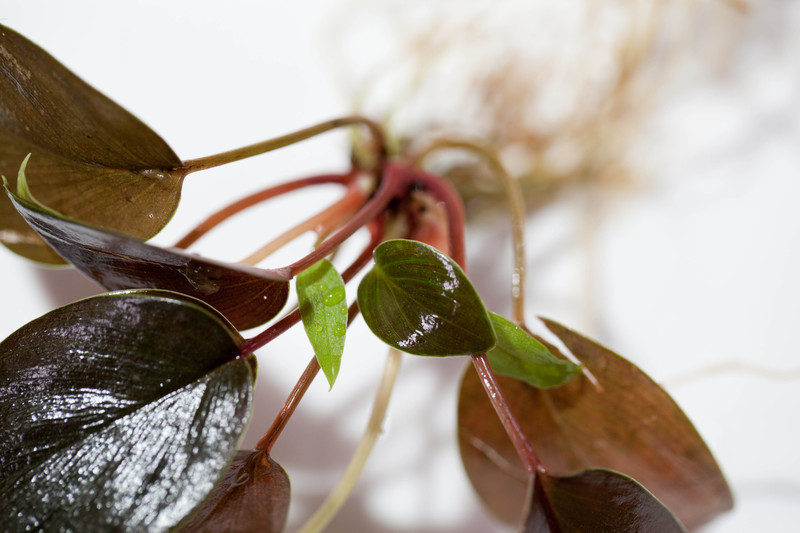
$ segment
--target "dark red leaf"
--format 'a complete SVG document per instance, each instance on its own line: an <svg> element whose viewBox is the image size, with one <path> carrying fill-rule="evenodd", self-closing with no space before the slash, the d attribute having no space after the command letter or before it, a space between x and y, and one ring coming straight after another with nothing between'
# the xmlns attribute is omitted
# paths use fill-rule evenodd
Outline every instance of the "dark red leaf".
<svg viewBox="0 0 800 533"><path fill-rule="evenodd" d="M220 533L278 533L284 530L290 500L290 486L288 477L280 465L274 461L264 451L239 451L222 479L214 488L207 499L180 529L182 533L197 532Z"/></svg>
<svg viewBox="0 0 800 533"><path fill-rule="evenodd" d="M524 533L586 533L685 533L685 529L670 511L647 490L631 478L614 471L599 469L590 469L563 476L540 473L536 474L530 502L530 511L525 520L523 529Z"/></svg>
<svg viewBox="0 0 800 533"><path fill-rule="evenodd" d="M58 253L82 272L110 290L138 288L155 288L169 290L189 295L204 301L222 313L236 328L241 330L259 326L274 317L284 306L288 298L289 284L287 278L273 271L212 261L177 250L163 249L124 235L65 218L49 212L30 202L11 194L13 203L30 226Z"/></svg>
<svg viewBox="0 0 800 533"><path fill-rule="evenodd" d="M585 468L605 468L625 473L642 484L674 512L687 527L695 528L732 507L732 496L719 467L702 439L688 419L667 393L633 364L594 342L554 322L544 321L547 325L595 377L602 388L598 388L582 374L561 387L547 390L537 389L517 380L498 376L498 381L536 452L551 473L564 474ZM495 414L471 365L462 382L459 405L459 439L463 462L473 485L492 512L505 522L516 523L520 520L528 486L526 473L512 445Z"/></svg>

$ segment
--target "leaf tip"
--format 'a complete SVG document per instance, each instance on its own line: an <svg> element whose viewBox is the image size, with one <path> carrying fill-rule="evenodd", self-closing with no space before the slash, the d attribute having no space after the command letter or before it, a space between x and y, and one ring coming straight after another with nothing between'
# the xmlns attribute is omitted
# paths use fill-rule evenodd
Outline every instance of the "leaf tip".
<svg viewBox="0 0 800 533"><path fill-rule="evenodd" d="M17 193L19 197L38 204L33 197L28 186L26 176L26 168L32 153L28 153L22 162L18 171L17 180ZM5 177L4 182L5 184Z"/></svg>
<svg viewBox="0 0 800 533"><path fill-rule="evenodd" d="M334 369L330 369L324 368L324 372L329 385L328 392L331 391L338 376L338 368Z"/></svg>
<svg viewBox="0 0 800 533"><path fill-rule="evenodd" d="M26 171L29 160L32 154L28 153L21 163L17 176L17 191L16 196L23 200L28 202L47 213L63 218L63 216L57 211L46 206L34 197L27 182ZM6 178L3 175L3 181L9 191L11 189L8 186Z"/></svg>

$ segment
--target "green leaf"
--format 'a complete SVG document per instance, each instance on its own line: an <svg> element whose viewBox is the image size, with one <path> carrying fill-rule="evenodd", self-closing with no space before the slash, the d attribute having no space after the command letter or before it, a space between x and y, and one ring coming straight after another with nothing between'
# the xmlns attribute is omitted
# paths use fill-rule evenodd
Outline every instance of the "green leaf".
<svg viewBox="0 0 800 533"><path fill-rule="evenodd" d="M344 347L348 315L347 302L345 296L345 283L329 260L323 259L296 276L296 287L300 312L305 330L315 352L317 360L332 388L338 374Z"/></svg>
<svg viewBox="0 0 800 533"><path fill-rule="evenodd" d="M581 372L581 367L568 360L554 356L545 346L522 328L501 316L490 312L491 317L497 337L497 345L487 353L490 365L496 373L522 380L532 386L541 388L558 387Z"/></svg>
<svg viewBox="0 0 800 533"><path fill-rule="evenodd" d="M8 177L12 190L16 188L17 169L27 154L33 154L28 170L28 180L31 190L43 204L67 216L143 239L151 238L168 222L177 207L184 175L182 162L166 143L142 122L80 79L43 50L11 29L0 25L0 174ZM0 242L15 252L35 260L48 263L63 262L20 218L9 202L0 198Z"/></svg>
<svg viewBox="0 0 800 533"><path fill-rule="evenodd" d="M374 252L375 266L362 280L358 289L358 302L365 321L376 336L391 346L405 352L417 355L438 356L471 355L488 351L495 345L495 336L491 321L481 299L464 273L454 261L438 250L421 242L406 240L390 240L379 245Z"/></svg>
<svg viewBox="0 0 800 533"><path fill-rule="evenodd" d="M28 154L22 162L17 174L17 193L20 198L24 199L42 209L44 210L48 209L43 204L34 198L28 186L25 171L31 154ZM4 187L8 188L9 184L5 178L3 181Z"/></svg>
<svg viewBox="0 0 800 533"><path fill-rule="evenodd" d="M604 468L624 473L634 478L671 509L686 527L694 529L732 507L731 492L720 469L703 440L686 416L668 394L632 363L598 344L554 322L545 320L547 326L596 379L597 385L581 374L558 388L548 389L535 388L519 380L498 376L498 381L511 408L538 456L551 474L559 475L590 468ZM459 442L462 460L470 480L487 507L501 520L514 524L519 522L528 491L527 473L494 410L477 375L469 364L461 385L458 408ZM558 349L548 345L551 352L558 355Z"/></svg>
<svg viewBox="0 0 800 533"><path fill-rule="evenodd" d="M136 530L163 531L169 529L200 504L227 467L249 417L254 383L255 357L237 358L242 338L218 312L193 298L164 291L145 290L114 293L83 300L53 311L19 329L0 344L0 515L7 530L62 530L81 531Z"/></svg>
<svg viewBox="0 0 800 533"><path fill-rule="evenodd" d="M277 272L241 265L228 264L205 259L174 249L163 249L124 235L69 219L21 198L7 191L16 209L44 241L83 273L107 289L154 288L170 290L189 295L204 301L220 311L238 329L249 329L260 325L277 315L287 301L289 290L288 278Z"/></svg>
<svg viewBox="0 0 800 533"><path fill-rule="evenodd" d="M215 487L207 499L183 526L179 527L180 533L217 533L222 531L230 533L280 533L284 531L290 500L290 486L288 477L282 467L264 452L255 451L239 451L220 482Z"/></svg>
<svg viewBox="0 0 800 533"><path fill-rule="evenodd" d="M524 519L524 533L597 532L636 533L686 533L685 529L667 507L635 480L620 473L604 469L589 469L562 476L537 472L531 497L529 515Z"/></svg>

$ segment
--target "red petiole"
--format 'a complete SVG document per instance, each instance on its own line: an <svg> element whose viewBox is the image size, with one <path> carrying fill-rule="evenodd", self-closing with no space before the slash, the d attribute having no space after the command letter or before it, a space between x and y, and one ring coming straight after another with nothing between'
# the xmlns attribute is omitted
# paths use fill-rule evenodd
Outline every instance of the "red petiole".
<svg viewBox="0 0 800 533"><path fill-rule="evenodd" d="M477 354L472 356L472 360L481 382L499 418L528 472L532 474L537 471L546 472L545 468L533 449L497 382L496 378L489 364L485 354ZM418 183L425 188L434 196L446 204L450 229L450 236L451 256L466 273L465 241L464 237L465 223L462 203L456 191L446 182L439 177L416 170L414 174Z"/></svg>
<svg viewBox="0 0 800 533"><path fill-rule="evenodd" d="M291 181L274 186L255 193L241 199L210 215L194 229L176 243L174 247L184 249L190 246L215 227L229 218L243 211L248 208L278 196L310 186L322 184L338 183L344 185L352 181L356 175L355 170L344 174L324 174Z"/></svg>
<svg viewBox="0 0 800 533"><path fill-rule="evenodd" d="M316 376L320 369L316 356L313 356L306 368L290 393L279 413L265 434L256 445L256 449L270 453L272 447L294 412ZM355 301L348 309L348 326L358 314L358 306Z"/></svg>
<svg viewBox="0 0 800 533"><path fill-rule="evenodd" d="M255 448L269 453L273 445L321 368L315 356L311 360L286 400L283 407L270 427ZM342 273L342 277L346 284L362 269L367 265L371 258L372 251L380 242L383 236L383 222L377 217L370 225L371 238L369 244L356 260ZM348 309L348 327L358 314L358 305L355 301Z"/></svg>
<svg viewBox="0 0 800 533"><path fill-rule="evenodd" d="M265 331L246 341L240 347L239 352L239 356L246 356L267 344L289 329L300 321L301 317L299 309L295 308L294 310ZM378 217L370 224L371 236L370 242L368 245L350 266L342 272L342 277L345 283L351 281L354 276L368 264L371 258L372 251L379 243L383 235L382 224Z"/></svg>
<svg viewBox="0 0 800 533"><path fill-rule="evenodd" d="M356 231L378 215L386 210L391 201L402 195L409 185L410 177L403 167L395 163L388 163L385 167L383 176L379 186L372 198L338 231L326 240L311 253L292 264L277 270L283 272L292 277L331 253Z"/></svg>
<svg viewBox="0 0 800 533"><path fill-rule="evenodd" d="M466 271L465 241L464 237L465 221L462 203L456 191L443 178L394 162L385 165L380 185L371 198L335 233L305 257L279 270L292 277L330 254L360 228L387 211L391 202L402 197L415 187L420 188L445 204L449 229L449 254ZM473 355L473 364L495 410L526 468L529 473L544 472L545 468L533 449L496 380L485 354ZM308 366L293 390L271 428L258 444L258 449L268 451L291 415L319 369L315 358ZM296 309L267 330L243 343L239 353L244 356L262 347L300 321L300 311ZM382 231L375 231L374 226L371 242L361 255L343 274L343 278L348 281L369 262L372 251L382 238ZM351 306L349 317L350 322L357 312L357 303Z"/></svg>

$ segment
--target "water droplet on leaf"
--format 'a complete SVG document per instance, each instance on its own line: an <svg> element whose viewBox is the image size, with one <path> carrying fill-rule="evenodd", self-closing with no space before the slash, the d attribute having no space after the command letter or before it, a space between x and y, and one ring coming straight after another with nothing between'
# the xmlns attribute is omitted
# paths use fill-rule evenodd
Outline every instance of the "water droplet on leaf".
<svg viewBox="0 0 800 533"><path fill-rule="evenodd" d="M222 270L217 268L191 260L184 266L184 276L194 289L204 295L210 295L219 291L220 287L219 282L222 276Z"/></svg>
<svg viewBox="0 0 800 533"><path fill-rule="evenodd" d="M335 287L323 297L323 303L327 306L332 306L337 304L343 300L345 296L345 289L342 287Z"/></svg>

